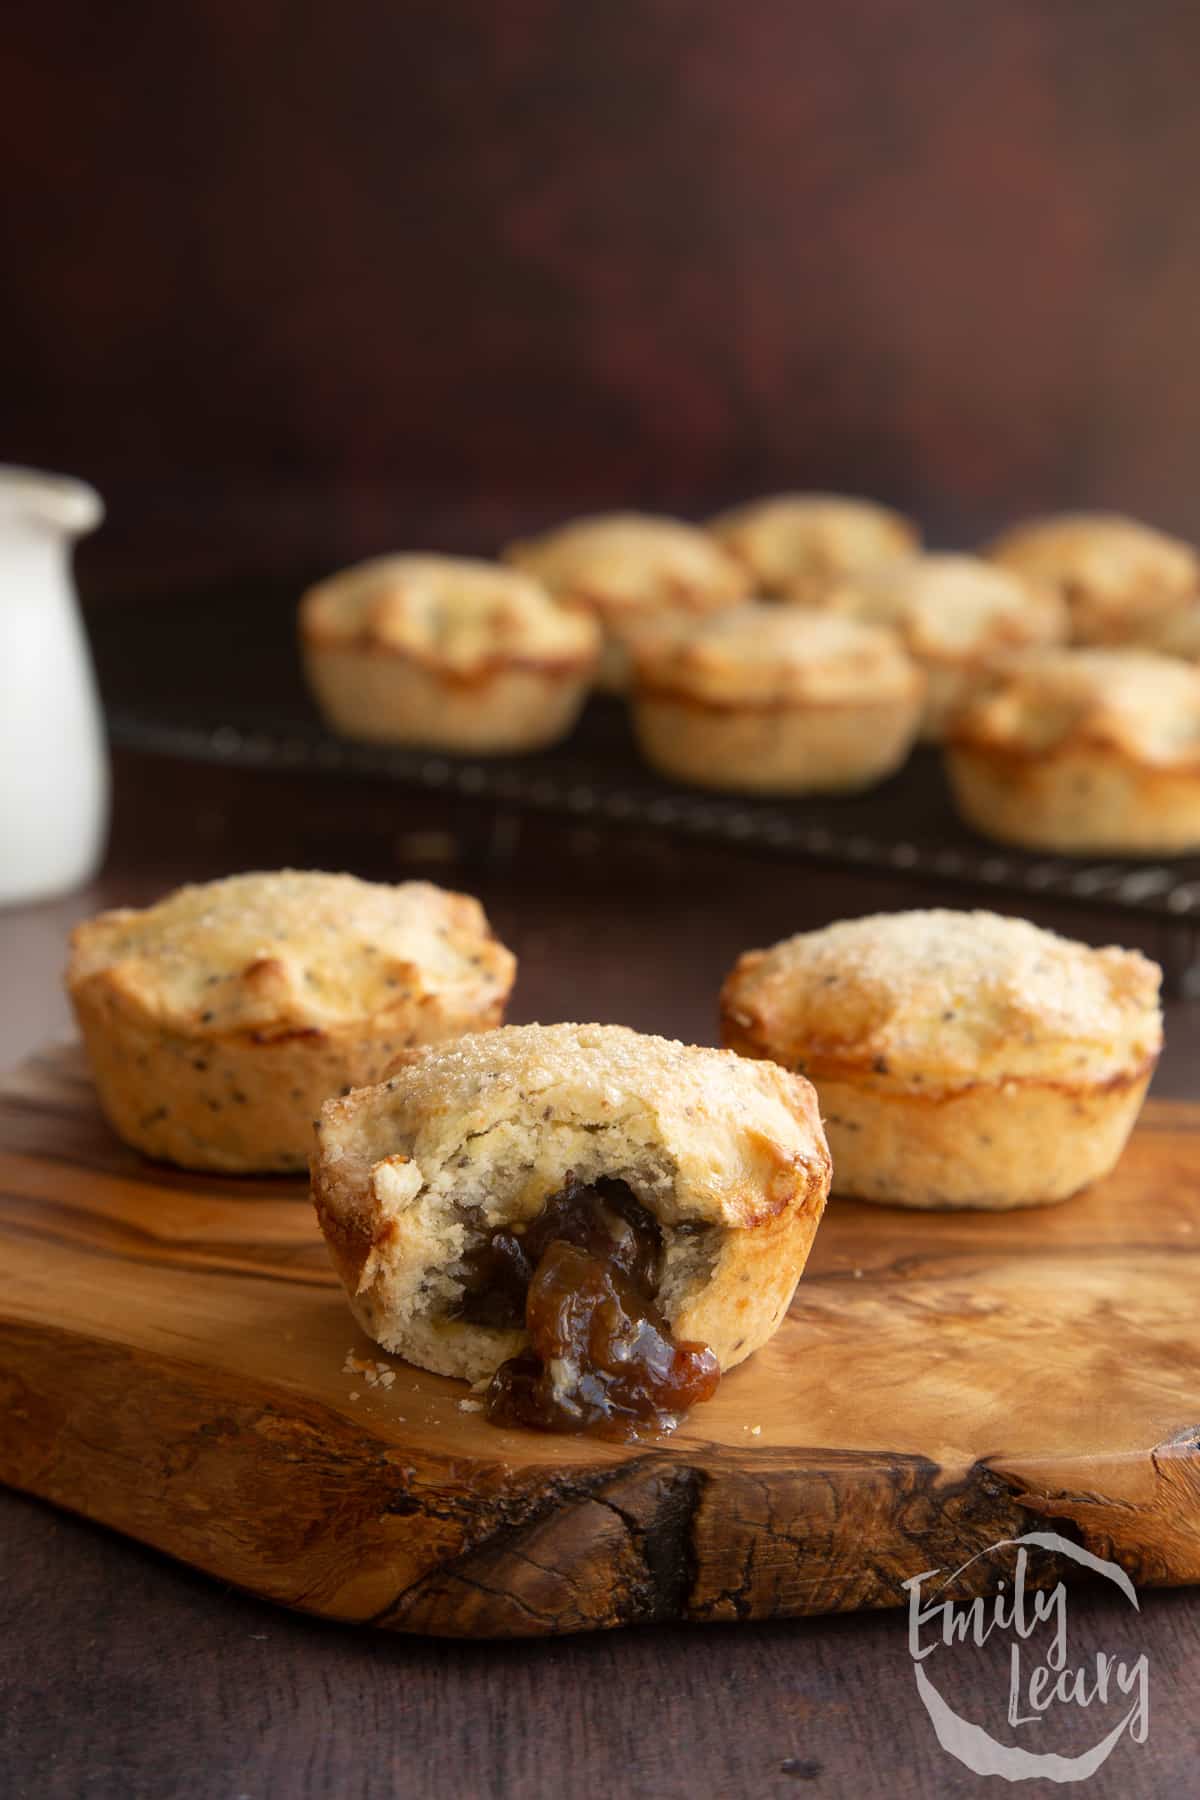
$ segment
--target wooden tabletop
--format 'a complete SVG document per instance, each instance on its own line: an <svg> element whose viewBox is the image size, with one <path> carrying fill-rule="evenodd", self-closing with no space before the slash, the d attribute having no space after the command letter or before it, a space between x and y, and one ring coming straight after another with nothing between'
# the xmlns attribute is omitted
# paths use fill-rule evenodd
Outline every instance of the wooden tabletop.
<svg viewBox="0 0 1200 1800"><path fill-rule="evenodd" d="M942 1750L919 1700L901 1612L728 1628L643 1630L530 1644L452 1643L335 1628L246 1599L139 1547L19 1495L1 1493L0 1514L0 1788L12 1796L236 1797L444 1795L606 1795L975 1794L981 1781ZM599 1018L711 1042L718 979L738 950L841 915L912 904L971 903L974 897L895 881L521 820L412 796L380 783L241 774L128 757L118 758L114 834L105 872L88 891L0 916L0 1060L6 1063L68 1026L56 980L70 923L101 905L143 901L181 880L279 864L350 868L369 877L419 875L475 890L521 961L513 1018ZM1150 1729L1144 1745L1123 1740L1086 1788L1094 1796L1195 1792L1194 1670L1200 1657L1200 1595L1143 1590L1138 1611L1103 1583L1070 1592L1070 1663L1094 1665L1096 1654L1149 1659ZM938 1683L958 1712L982 1722L1004 1716L1008 1644L956 1648ZM1200 1002L1173 1001L1157 1095L1197 1097ZM1175 947L1090 913L1039 908L1038 920L1100 943L1121 937L1163 956ZM1073 1753L1096 1739L1086 1713L1045 1725L1046 1747ZM1027 1792L1059 1791L1050 1781L1030 1781Z"/></svg>

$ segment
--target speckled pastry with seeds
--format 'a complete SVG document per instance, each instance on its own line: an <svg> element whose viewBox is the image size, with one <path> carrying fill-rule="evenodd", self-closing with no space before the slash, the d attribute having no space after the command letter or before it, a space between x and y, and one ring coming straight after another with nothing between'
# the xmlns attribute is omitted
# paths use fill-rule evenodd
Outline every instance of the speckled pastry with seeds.
<svg viewBox="0 0 1200 1800"><path fill-rule="evenodd" d="M983 912L932 910L870 916L838 923L742 956L724 984L720 1000L724 1042L747 1056L764 1057L806 1074L817 1088L834 1162L836 1193L917 1208L1012 1208L1061 1200L1107 1173L1117 1160L1137 1116L1161 1048L1160 969L1139 953L1118 948L1093 949L1016 919Z"/></svg>
<svg viewBox="0 0 1200 1800"><path fill-rule="evenodd" d="M107 911L75 928L66 979L102 1107L118 1135L145 1154L190 1168L235 1172L303 1170L311 1150L313 1122L326 1098L375 1080L405 1047L499 1025L515 973L515 958L492 935L478 901L423 883L373 885L344 874L284 871L244 875L176 891L148 909Z"/></svg>
<svg viewBox="0 0 1200 1800"><path fill-rule="evenodd" d="M524 1332L493 1329L459 1317L464 1256L496 1226L530 1222L570 1176L585 1184L604 1178L626 1183L662 1229L665 1261L656 1300L677 1338L708 1344L724 1369L742 1361L771 1336L782 1320L806 1260L828 1193L831 1166L810 1083L768 1063L752 1064L727 1052L686 1046L617 1026L559 1024L513 1027L408 1055L386 1082L326 1105L311 1170L318 1217L357 1319L383 1347L435 1372L477 1380L523 1349Z"/></svg>

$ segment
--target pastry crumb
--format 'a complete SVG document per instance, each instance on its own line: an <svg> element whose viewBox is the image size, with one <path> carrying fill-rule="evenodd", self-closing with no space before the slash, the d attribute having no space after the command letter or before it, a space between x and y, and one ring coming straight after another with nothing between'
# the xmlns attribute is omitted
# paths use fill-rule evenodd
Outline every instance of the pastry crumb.
<svg viewBox="0 0 1200 1800"><path fill-rule="evenodd" d="M458 1407L460 1411L468 1413L477 1413L483 1411L483 1406L481 1402L468 1399L463 1399L458 1402Z"/></svg>
<svg viewBox="0 0 1200 1800"><path fill-rule="evenodd" d="M344 1374L361 1375L365 1380L368 1387L388 1389L395 1385L396 1373L388 1364L357 1356L352 1349L347 1354L341 1370Z"/></svg>

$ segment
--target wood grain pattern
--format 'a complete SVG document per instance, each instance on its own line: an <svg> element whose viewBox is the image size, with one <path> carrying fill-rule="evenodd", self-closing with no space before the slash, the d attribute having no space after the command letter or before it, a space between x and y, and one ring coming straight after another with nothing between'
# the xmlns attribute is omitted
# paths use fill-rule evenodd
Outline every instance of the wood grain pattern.
<svg viewBox="0 0 1200 1800"><path fill-rule="evenodd" d="M327 1616L437 1634L526 1636L653 1620L737 1620L896 1605L908 1574L956 1565L997 1539L1045 1523L1126 1566L1140 1585L1200 1581L1200 1349L1193 1330L1200 1221L1200 1108L1152 1105L1117 1175L1091 1194L1044 1213L929 1218L835 1202L784 1330L675 1436L631 1448L497 1431L461 1408L462 1386L397 1364L388 1390L344 1371L347 1350L384 1362L351 1323L298 1183L195 1178L143 1164L107 1135L73 1048L37 1057L8 1079L0 1096L0 1477L269 1598Z"/></svg>

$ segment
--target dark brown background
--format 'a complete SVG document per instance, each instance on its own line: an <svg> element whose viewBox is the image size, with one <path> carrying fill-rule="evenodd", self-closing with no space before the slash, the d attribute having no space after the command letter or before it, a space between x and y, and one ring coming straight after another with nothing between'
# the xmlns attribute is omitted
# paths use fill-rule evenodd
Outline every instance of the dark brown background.
<svg viewBox="0 0 1200 1800"><path fill-rule="evenodd" d="M859 488L911 507L959 542L1030 506L1106 502L1200 533L1194 446L1200 439L1200 6L1186 0L466 0L194 0L187 5L42 0L9 11L0 40L0 455L90 475L110 501L110 524L80 556L85 588L169 591L233 577L291 575L403 542L478 545L562 512L627 500L693 511L782 482ZM342 1633L245 1601L64 1515L0 1495L0 1788L22 1800L435 1793L558 1796L566 1770L580 1795L976 1794L980 1784L941 1754L915 1702L896 1615L589 1639L503 1650ZM675 845L524 847L510 868L410 868L401 827L447 822L438 800L384 806L364 789L118 758L115 844L100 885L6 919L0 950L4 1060L62 1022L55 978L70 917L250 861L371 864L485 888L500 918L527 916L522 983L556 1007L584 957L579 1006L707 1035L702 967L808 921L951 896L826 871L708 860ZM1080 1654L1147 1650L1153 1667L1152 1736L1144 1752L1125 1744L1088 1792L1122 1800L1195 1791L1197 1610L1192 1594L1150 1594L1135 1620L1102 1596L1080 1597ZM1173 1004L1171 1091L1194 1092L1196 1004ZM998 1691L967 1667L954 1700L973 1717ZM1038 909L1043 922L1089 933L1093 927Z"/></svg>
<svg viewBox="0 0 1200 1800"><path fill-rule="evenodd" d="M0 44L0 215L10 271L0 294L3 456L88 474L111 500L110 529L85 552L88 586L306 569L405 540L486 545L514 526L621 499L691 510L783 482L863 489L917 509L943 534L966 540L1014 510L1082 501L1123 505L1175 528L1200 529L1194 454L1200 435L1199 9L1192 0L845 0L834 6L791 0L359 0L347 7L266 0L99 7L71 1L15 9Z"/></svg>

